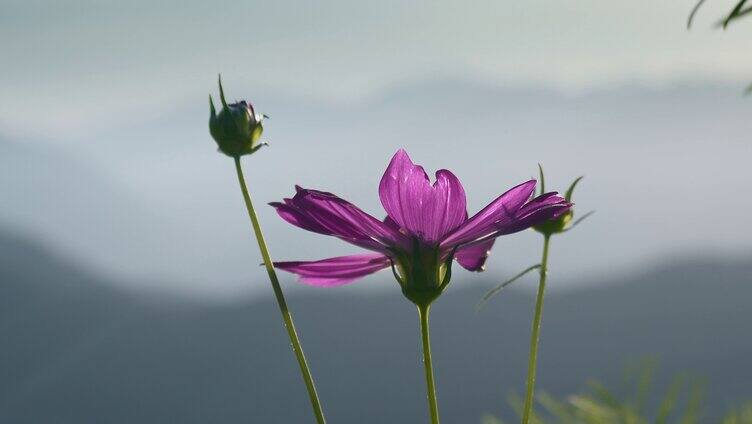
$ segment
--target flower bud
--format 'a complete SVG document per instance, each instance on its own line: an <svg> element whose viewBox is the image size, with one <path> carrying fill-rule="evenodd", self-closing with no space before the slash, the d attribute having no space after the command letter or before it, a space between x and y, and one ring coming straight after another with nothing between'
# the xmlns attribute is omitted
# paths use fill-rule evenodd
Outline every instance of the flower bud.
<svg viewBox="0 0 752 424"><path fill-rule="evenodd" d="M220 98L222 105L221 111L217 114L212 99L210 95L210 114L209 127L211 135L217 143L220 151L231 157L238 157L253 153L267 143L260 141L263 130L262 122L266 115L257 114L249 102L243 101L227 104L224 94L220 76L219 83Z"/></svg>
<svg viewBox="0 0 752 424"><path fill-rule="evenodd" d="M532 227L537 231L548 236L555 234L566 232L579 222L589 216L592 212L585 215L576 222L574 220L574 208L570 207L567 211L557 217ZM583 177L580 176L572 182L565 194L565 198L567 202L572 203L572 197L574 189ZM545 192L545 181L542 168L539 164L541 193Z"/></svg>

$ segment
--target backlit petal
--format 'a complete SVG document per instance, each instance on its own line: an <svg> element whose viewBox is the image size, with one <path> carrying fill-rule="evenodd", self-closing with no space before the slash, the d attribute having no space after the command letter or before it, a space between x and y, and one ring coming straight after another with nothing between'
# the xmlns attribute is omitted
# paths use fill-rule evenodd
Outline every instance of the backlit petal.
<svg viewBox="0 0 752 424"><path fill-rule="evenodd" d="M451 233L441 242L441 247L449 247L464 244L478 238L478 237L495 229L494 224L512 221L519 210L531 196L535 189L536 181L531 180L514 187L497 198L475 215L467 220L458 228Z"/></svg>
<svg viewBox="0 0 752 424"><path fill-rule="evenodd" d="M491 239L486 241L458 249L455 255L456 260L461 266L470 271L483 271L486 260L488 257L493 246L495 239Z"/></svg>
<svg viewBox="0 0 752 424"><path fill-rule="evenodd" d="M422 167L413 163L406 152L400 149L393 157L383 176L379 186L379 193L382 204L391 219L403 229L430 244L435 244L464 221L466 212L466 199L464 190L458 178L448 170L439 170L436 174L436 180L432 185L427 175Z"/></svg>
<svg viewBox="0 0 752 424"><path fill-rule="evenodd" d="M330 193L307 189L297 188L297 192L292 199L285 199L283 203L276 202L271 204L282 218L292 224L304 229L322 234L334 236L364 248L381 252L385 252L388 247L404 244L404 236L397 231L348 202Z"/></svg>
<svg viewBox="0 0 752 424"><path fill-rule="evenodd" d="M337 257L315 261L304 261L274 262L276 268L298 275L301 281L310 285L322 287L329 287L347 284L365 276L390 266L389 258L379 254L362 254Z"/></svg>

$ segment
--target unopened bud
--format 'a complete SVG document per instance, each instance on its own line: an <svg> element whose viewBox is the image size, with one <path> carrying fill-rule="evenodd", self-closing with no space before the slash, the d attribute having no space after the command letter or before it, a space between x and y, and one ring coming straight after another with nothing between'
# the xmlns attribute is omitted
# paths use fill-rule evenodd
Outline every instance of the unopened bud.
<svg viewBox="0 0 752 424"><path fill-rule="evenodd" d="M567 211L556 217L533 227L537 231L545 235L549 236L553 234L563 233L571 229L574 224L574 207L570 207ZM565 193L565 198L567 202L572 203L572 197L574 189L583 177L581 176L572 182L572 183ZM545 190L545 181L542 168L539 164L540 179L541 191ZM581 218L584 219L585 215Z"/></svg>
<svg viewBox="0 0 752 424"><path fill-rule="evenodd" d="M223 107L217 114L213 101L210 95L210 116L209 125L210 133L219 146L219 150L231 157L238 157L253 153L266 144L260 141L263 130L262 122L265 116L256 113L251 103L246 101L242 101L229 104L226 102L220 76L219 83L220 99Z"/></svg>

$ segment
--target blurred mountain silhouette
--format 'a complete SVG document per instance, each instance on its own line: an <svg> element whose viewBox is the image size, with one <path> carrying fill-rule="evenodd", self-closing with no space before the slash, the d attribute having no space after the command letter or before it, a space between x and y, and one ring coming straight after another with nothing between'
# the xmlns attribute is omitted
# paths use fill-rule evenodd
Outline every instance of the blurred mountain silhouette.
<svg viewBox="0 0 752 424"><path fill-rule="evenodd" d="M7 234L0 236L0 419L1 423L119 423L210 422L297 423L312 422L307 397L272 297L223 303L205 303L157 295L144 296L125 291L57 257L38 244ZM685 370L708 378L706 411L710 417L741 399L752 397L752 372L749 367L752 340L749 336L752 260L734 261L688 259L627 277L604 280L598 288L558 291L554 288L562 278L554 269L544 319L539 386L559 396L580 389L589 377L618 384L625 362L657 354L663 375ZM396 292L383 295L365 291L363 296L314 288L295 292L289 300L331 423L377 423L426 422L426 410L416 311ZM442 413L446 422L478 423L484 411L507 417L511 412L504 399L510 391L522 392L533 298L530 292L513 288L499 295L477 314L474 307L488 285L459 280L435 305L432 316L432 335ZM532 277L517 284L533 286Z"/></svg>
<svg viewBox="0 0 752 424"><path fill-rule="evenodd" d="M712 82L662 85L622 84L569 92L545 87L490 84L463 78L419 77L350 101L325 100L297 92L260 88L250 80L230 78L228 88L234 98L248 98L272 118L264 134L272 146L246 164L246 174L264 229L273 236L271 249L291 258L316 258L321 244L305 243L300 231L279 219L273 209L262 205L291 194L295 184L336 192L377 217L384 214L376 189L390 157L402 146L430 173L445 166L460 178L467 191L470 212L477 211L506 189L537 174L537 163L544 164L552 190L584 173L588 182L578 188L578 204L599 210L598 218L567 239L570 247L555 254L561 271L581 277L613 267L626 267L671 251L720 250L731 252L751 244L739 229L752 200L737 195L738 181L750 181L748 130L752 103L739 95L739 85ZM69 133L61 132L48 139L0 124L0 180L10 182L0 185L0 228L13 228L44 238L44 242L95 271L120 276L136 285L145 279L175 284L172 289L203 295L230 296L246 290L246 277L263 278L263 270L246 267L247 252L254 247L245 230L247 223L230 159L218 153L207 131L207 92L216 89L212 81L199 92L146 114L111 114L112 125ZM733 207L718 208L712 220L700 220L693 214L676 214L676 206L701 193L707 203L726 204L732 198ZM531 234L506 253L510 263L528 265L528 252L538 250L538 239ZM641 203L650 205L651 214L636 214L624 205L625 196L638 196ZM352 253L347 246L332 240L332 255ZM604 233L613 241L608 250L601 248Z"/></svg>

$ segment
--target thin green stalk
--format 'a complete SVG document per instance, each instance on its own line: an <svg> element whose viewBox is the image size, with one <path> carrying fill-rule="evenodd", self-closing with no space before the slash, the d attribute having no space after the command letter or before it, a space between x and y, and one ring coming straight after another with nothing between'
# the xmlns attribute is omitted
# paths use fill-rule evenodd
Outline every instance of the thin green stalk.
<svg viewBox="0 0 752 424"><path fill-rule="evenodd" d="M427 387L427 394L429 405L430 415L432 424L439 424L439 418L438 405L436 395L430 343L429 330L429 321L430 305L418 306L422 338L424 365Z"/></svg>
<svg viewBox="0 0 752 424"><path fill-rule="evenodd" d="M529 424L532 416L534 391L536 377L537 359L541 323L547 272L547 265L550 235L544 235L543 251L540 269L540 277L532 329L529 357L526 393L522 423Z"/></svg>
<svg viewBox="0 0 752 424"><path fill-rule="evenodd" d="M291 314L289 310L282 291L254 208L246 185L239 157L234 157L235 165L239 182L246 206L261 253L282 317L305 383L316 419L319 424L325 424L326 422L310 371L308 367L304 352L298 338Z"/></svg>

